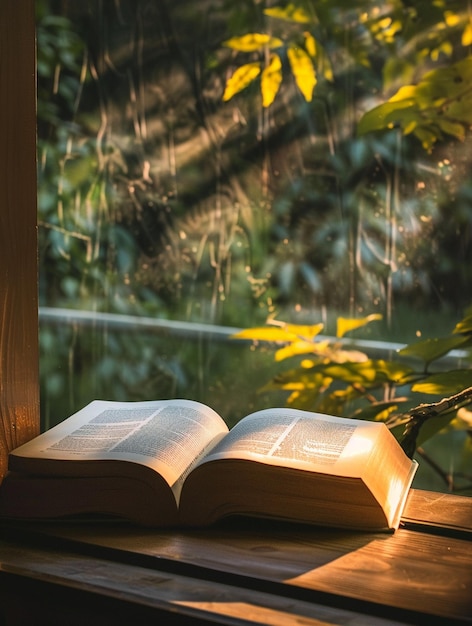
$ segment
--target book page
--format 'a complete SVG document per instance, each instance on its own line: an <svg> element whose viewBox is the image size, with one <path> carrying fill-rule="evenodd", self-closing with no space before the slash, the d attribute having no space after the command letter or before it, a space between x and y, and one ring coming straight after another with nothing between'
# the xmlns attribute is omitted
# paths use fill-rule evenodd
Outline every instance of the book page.
<svg viewBox="0 0 472 626"><path fill-rule="evenodd" d="M95 401L68 419L13 452L13 456L57 460L101 460L105 459L126 460L146 465L161 473L170 485L189 469L215 439L228 432L225 422L210 408L196 402L183 400L148 402L115 402Z"/></svg>
<svg viewBox="0 0 472 626"><path fill-rule="evenodd" d="M381 424L319 414L293 409L268 409L253 414L241 420L230 432L211 452L205 460L232 458L252 459L275 465L282 465L329 473L335 464L337 473L351 475L356 465L360 469L373 446L379 428L386 428Z"/></svg>

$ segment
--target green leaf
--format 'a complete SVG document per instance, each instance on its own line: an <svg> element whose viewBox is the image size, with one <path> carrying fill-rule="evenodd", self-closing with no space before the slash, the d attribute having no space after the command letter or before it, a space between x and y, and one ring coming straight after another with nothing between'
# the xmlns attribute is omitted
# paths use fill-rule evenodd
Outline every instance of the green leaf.
<svg viewBox="0 0 472 626"><path fill-rule="evenodd" d="M445 108L445 112L447 116L451 120L456 120L466 125L472 125L472 94L467 97L463 97L459 99L449 102Z"/></svg>
<svg viewBox="0 0 472 626"><path fill-rule="evenodd" d="M351 331L364 326L368 324L373 321L377 321L382 319L382 314L372 314L362 318L351 318L337 317L337 329L336 336L339 338L343 337L347 332Z"/></svg>
<svg viewBox="0 0 472 626"><path fill-rule="evenodd" d="M230 38L230 39L223 42L223 46L227 47L240 52L252 52L262 50L266 47L270 49L281 47L284 44L282 40L264 33L250 33L242 36Z"/></svg>
<svg viewBox="0 0 472 626"><path fill-rule="evenodd" d="M342 417L347 413L345 408L348 400L347 394L346 396L332 393L329 394L324 394L318 401L315 410L327 414L332 415L336 415ZM350 390L352 395L352 388L348 389Z"/></svg>
<svg viewBox="0 0 472 626"><path fill-rule="evenodd" d="M255 62L253 63L246 64L238 68L228 80L226 86L223 96L223 101L228 101L235 95L245 89L259 74L261 70L260 63Z"/></svg>
<svg viewBox="0 0 472 626"><path fill-rule="evenodd" d="M332 379L328 378L321 372L311 370L307 370L303 368L295 368L275 377L269 384L273 388L292 391L308 389L315 390L320 390L330 385ZM269 387L265 386L262 391L267 391Z"/></svg>
<svg viewBox="0 0 472 626"><path fill-rule="evenodd" d="M449 425L456 417L456 411L451 411L450 413L446 413L437 417L432 418L426 421L421 428L417 441L417 445L420 446L425 442Z"/></svg>
<svg viewBox="0 0 472 626"><path fill-rule="evenodd" d="M472 93L470 86L472 78L472 58L469 57L450 66L437 68L426 73L417 85L408 85L401 87L395 95L386 102L365 113L358 125L359 134L380 130L390 129L399 125L404 134L412 133L419 139L426 150L430 151L436 141L442 138L444 133L462 141L471 123Z"/></svg>
<svg viewBox="0 0 472 626"><path fill-rule="evenodd" d="M293 408L310 411L313 411L316 405L318 397L318 390L307 390L295 391L287 398L286 405Z"/></svg>
<svg viewBox="0 0 472 626"><path fill-rule="evenodd" d="M354 413L354 418L371 421L386 421L390 414L398 410L398 405L407 401L405 398L397 398L391 401L374 403L360 409Z"/></svg>
<svg viewBox="0 0 472 626"><path fill-rule="evenodd" d="M436 142L440 137L436 129L432 127L428 128L422 127L416 127L414 132L415 136L419 139L422 145L426 152L430 152Z"/></svg>
<svg viewBox="0 0 472 626"><path fill-rule="evenodd" d="M457 348L468 341L468 337L454 335L442 338L429 338L406 346L397 352L402 356L413 357L421 359L427 364L443 356L452 350Z"/></svg>
<svg viewBox="0 0 472 626"><path fill-rule="evenodd" d="M422 80L418 85L417 90L423 96L425 105L429 106L437 100L456 98L469 91L472 77L472 57L468 57L454 64L434 69L425 74Z"/></svg>
<svg viewBox="0 0 472 626"><path fill-rule="evenodd" d="M417 447L423 445L424 443L446 427L455 417L455 410L450 413L441 415L442 416L435 417L428 420L421 426L419 434L416 440ZM390 432L401 442L404 437L405 431L405 424L390 428Z"/></svg>
<svg viewBox="0 0 472 626"><path fill-rule="evenodd" d="M472 333L472 315L468 315L470 316L467 316L456 325L453 331L454 334L465 333Z"/></svg>
<svg viewBox="0 0 472 626"><path fill-rule="evenodd" d="M403 364L380 360L369 360L359 363L348 363L336 365L331 364L325 367L323 371L326 375L351 384L357 383L370 386L375 384L394 383L398 384L403 383L414 373L413 369Z"/></svg>
<svg viewBox="0 0 472 626"><path fill-rule="evenodd" d="M398 384L405 384L411 376L415 374L415 370L403 363L391 361L386 361L382 359L371 361L377 369L379 380L383 376L386 382Z"/></svg>
<svg viewBox="0 0 472 626"><path fill-rule="evenodd" d="M287 53L290 64L296 83L302 94L307 102L311 102L313 95L313 91L317 81L315 69L312 60L305 50L299 47L293 46L288 48Z"/></svg>
<svg viewBox="0 0 472 626"><path fill-rule="evenodd" d="M403 118L409 120L408 118L415 114L415 102L412 98L401 101L389 101L374 108L368 111L364 114L359 122L357 130L360 135L365 134L369 132L393 128L394 120L398 118L402 115L402 109L408 109L408 111L403 113Z"/></svg>
<svg viewBox="0 0 472 626"><path fill-rule="evenodd" d="M416 119L412 119L404 126L403 131L405 135L406 135L410 134L416 130L418 126L418 122Z"/></svg>
<svg viewBox="0 0 472 626"><path fill-rule="evenodd" d="M452 136L461 141L464 141L465 137L465 129L462 123L454 122L444 119L438 118L437 122L439 127L443 132Z"/></svg>
<svg viewBox="0 0 472 626"><path fill-rule="evenodd" d="M432 375L412 386L412 391L421 393L446 396L456 394L472 385L472 370L453 370Z"/></svg>
<svg viewBox="0 0 472 626"><path fill-rule="evenodd" d="M271 56L269 65L263 70L261 77L261 83L262 103L264 108L269 107L273 102L278 92L282 79L282 65L280 57L276 54L272 54Z"/></svg>
<svg viewBox="0 0 472 626"><path fill-rule="evenodd" d="M399 82L402 84L409 84L414 79L417 68L410 60L400 57L392 55L386 61L383 68L383 72L384 88L386 91L390 89Z"/></svg>

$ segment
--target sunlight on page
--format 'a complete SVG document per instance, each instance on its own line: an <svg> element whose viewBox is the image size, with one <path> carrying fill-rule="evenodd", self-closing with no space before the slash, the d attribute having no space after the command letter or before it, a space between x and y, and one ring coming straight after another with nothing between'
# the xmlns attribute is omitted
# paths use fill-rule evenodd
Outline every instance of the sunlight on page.
<svg viewBox="0 0 472 626"><path fill-rule="evenodd" d="M396 526L398 517L403 508L408 494L408 490L405 490L405 486L404 481L397 477L392 477L389 486L387 495L385 508L387 516L392 517L392 521Z"/></svg>
<svg viewBox="0 0 472 626"><path fill-rule="evenodd" d="M374 441L372 440L372 436L365 436L355 433L344 449L342 454L343 458L351 458L357 456L361 456L369 454L374 445Z"/></svg>

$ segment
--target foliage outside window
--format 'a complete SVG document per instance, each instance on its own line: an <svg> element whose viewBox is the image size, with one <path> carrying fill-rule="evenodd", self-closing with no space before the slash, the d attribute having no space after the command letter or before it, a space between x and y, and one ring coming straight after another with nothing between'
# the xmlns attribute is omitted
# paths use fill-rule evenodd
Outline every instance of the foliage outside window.
<svg viewBox="0 0 472 626"><path fill-rule="evenodd" d="M412 344L415 339L448 336L470 306L472 227L470 164L472 15L463 2L336 0L313 2L162 2L121 0L107 3L37 0L40 249L40 301L43 308L63 308L124 315L242 328L262 326L266 321L316 326L323 335L335 335L338 319L375 319L345 336ZM186 341L168 335L118 331L97 322L96 326L41 326L43 401L46 420L56 420L96 397L140 399L181 394L208 402L232 421L261 403L285 402L287 391L281 386L257 394L272 374L283 377L269 347L257 352L238 342ZM290 364L303 367L305 355L292 354ZM467 439L464 428L456 431L462 453ZM418 396L418 401L437 399L436 391ZM459 369L468 371L467 352ZM356 410L345 401L340 411Z"/></svg>

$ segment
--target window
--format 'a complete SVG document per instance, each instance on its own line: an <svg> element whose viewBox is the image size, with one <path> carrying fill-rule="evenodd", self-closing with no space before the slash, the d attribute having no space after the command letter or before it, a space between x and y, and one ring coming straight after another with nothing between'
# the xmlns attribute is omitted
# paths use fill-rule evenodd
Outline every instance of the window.
<svg viewBox="0 0 472 626"><path fill-rule="evenodd" d="M271 349L257 350L229 338L235 329L261 325L270 317L292 323L324 324L324 334L334 335L338 317L377 318L358 332L357 340L379 342L386 355L398 344L434 336L458 322L469 303L472 242L470 163L470 139L458 85L471 74L467 61L468 21L458 8L445 13L437 3L425 13L419 3L339 2L301 3L297 13L273 1L264 9L260 3L119 1L106 3L37 0L38 56L38 156L42 407L45 426L53 423L97 396L131 400L185 395L209 403L231 422L257 406L285 402L286 392L259 391L279 369ZM443 64L452 67L453 100L422 107L435 80L427 78ZM388 100L404 85L412 85L408 100ZM384 102L390 102L373 117L365 114Z"/></svg>

